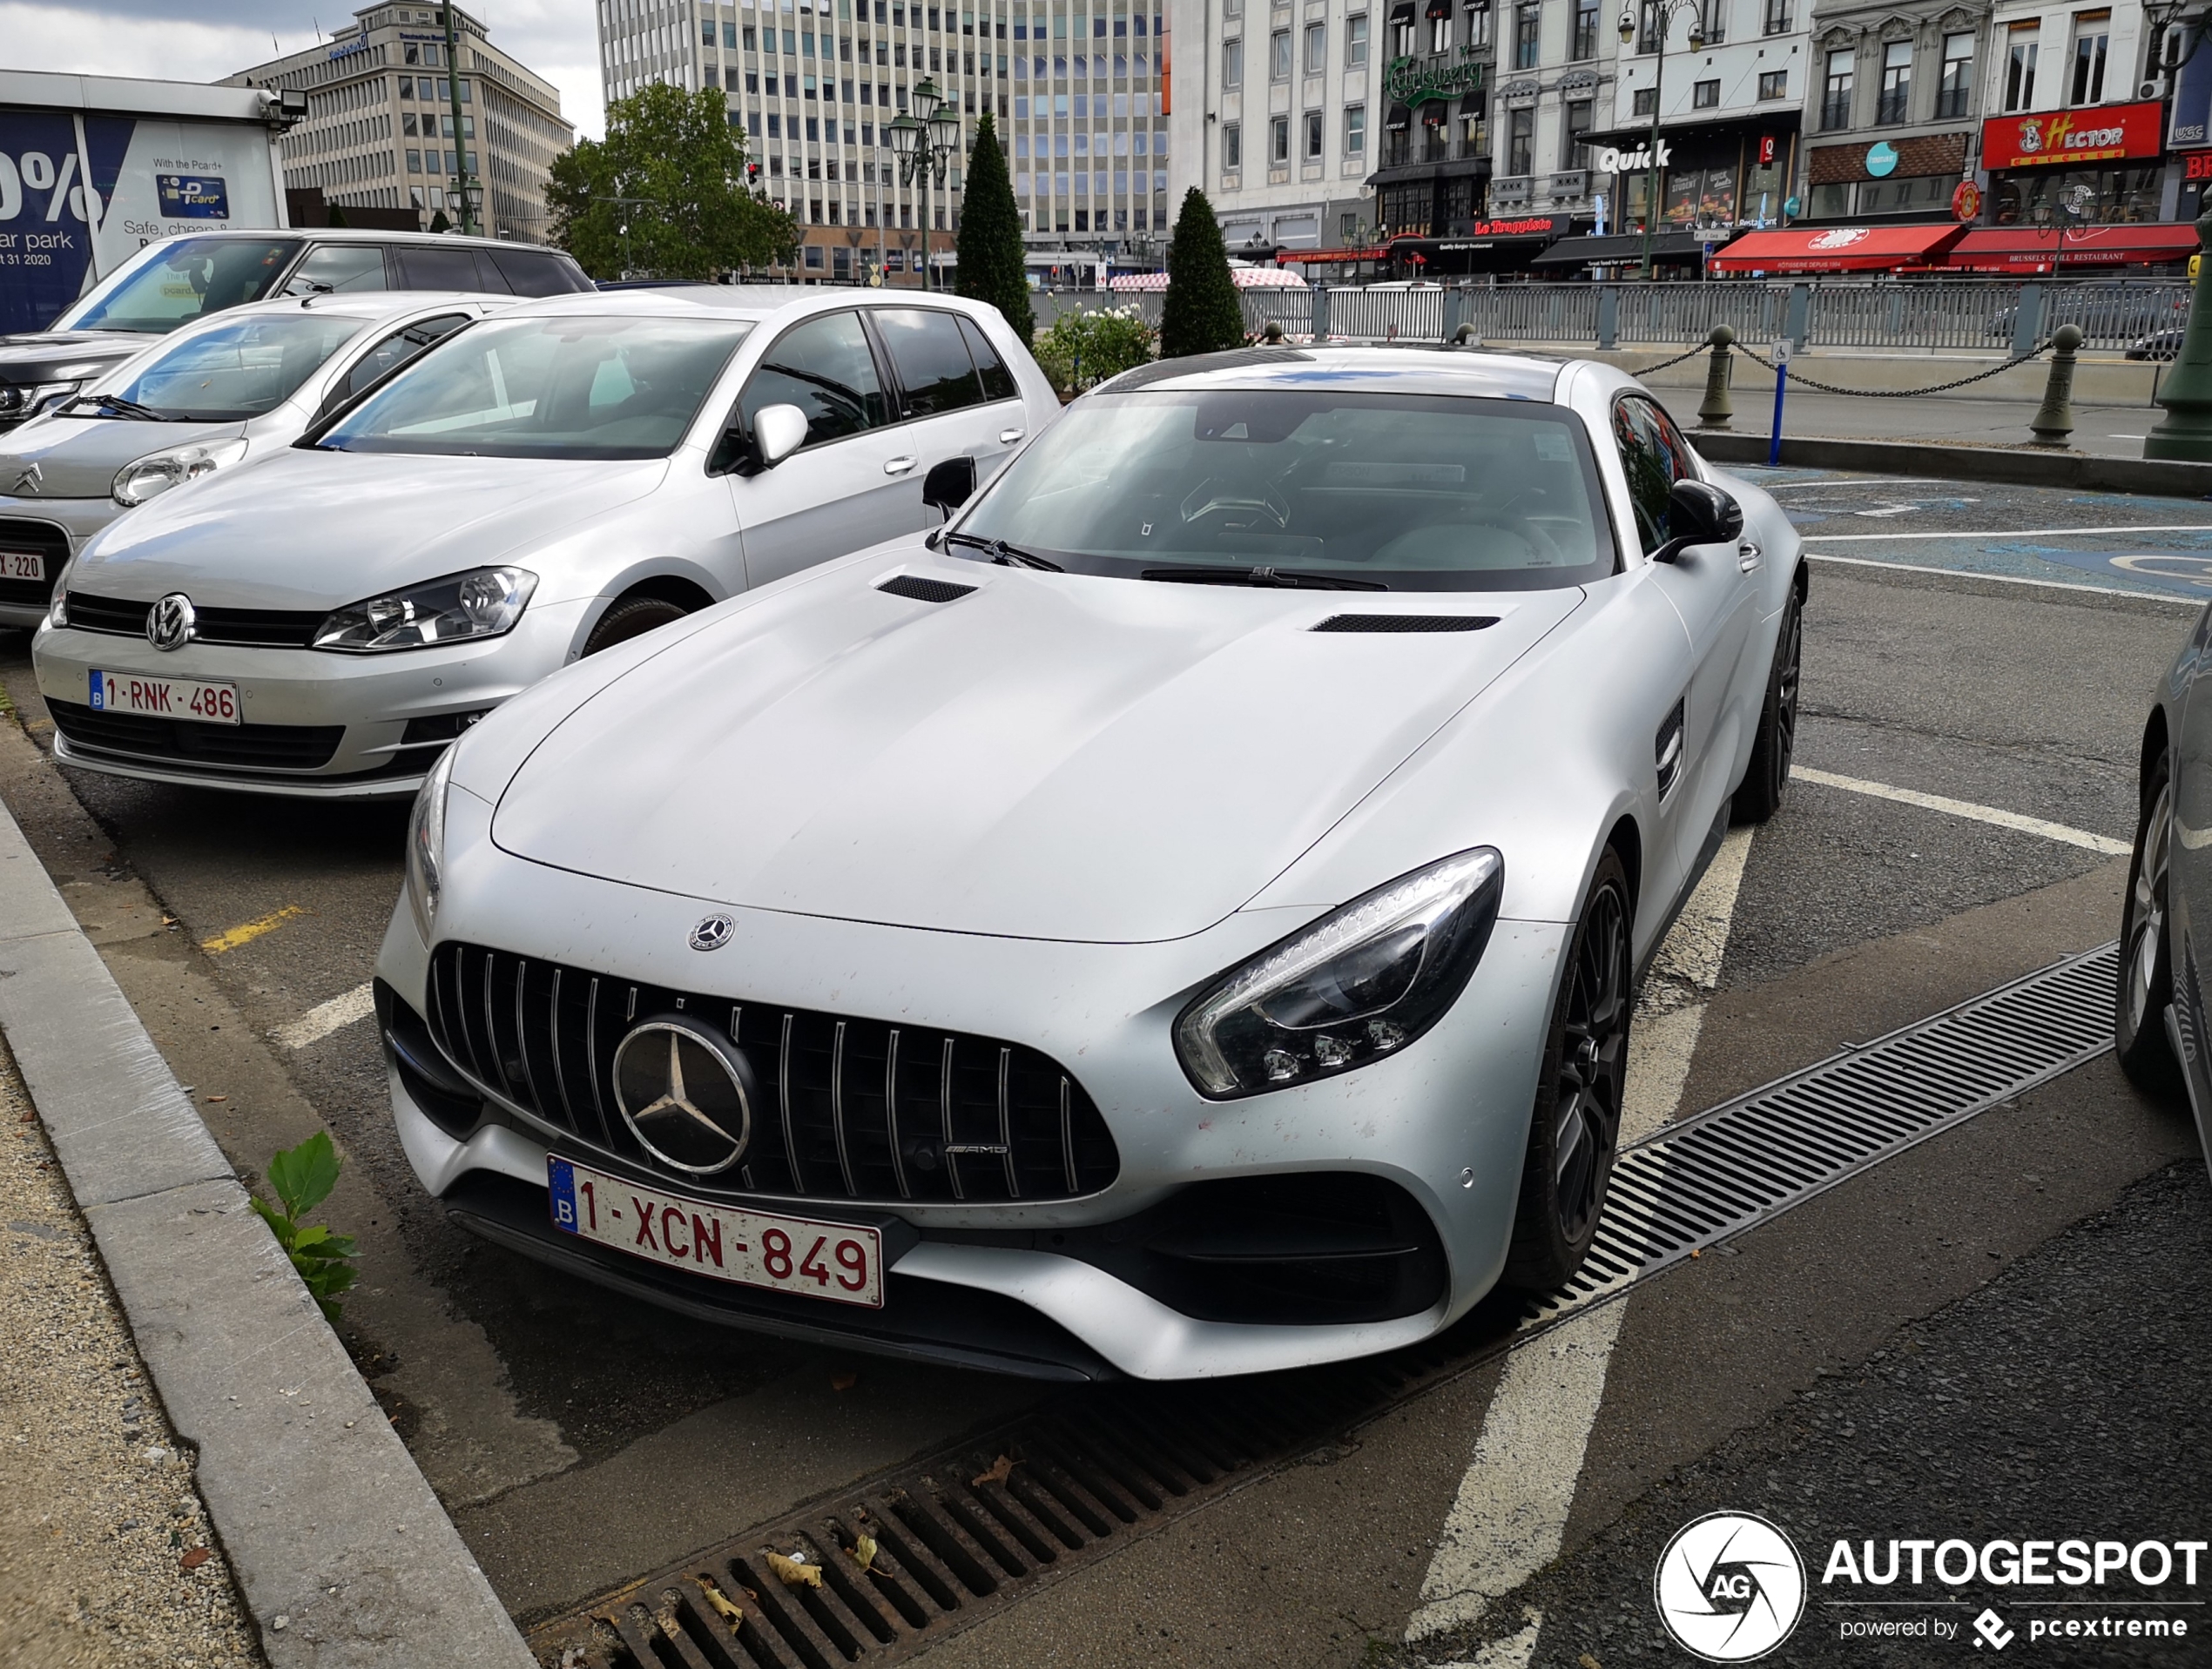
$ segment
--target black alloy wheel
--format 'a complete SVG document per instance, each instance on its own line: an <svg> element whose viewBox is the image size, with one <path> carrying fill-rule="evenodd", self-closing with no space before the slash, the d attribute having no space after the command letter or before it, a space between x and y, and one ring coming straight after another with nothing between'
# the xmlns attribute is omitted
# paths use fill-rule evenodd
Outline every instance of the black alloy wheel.
<svg viewBox="0 0 2212 1669"><path fill-rule="evenodd" d="M1783 616L1750 760L1731 804L1733 820L1741 823L1764 823L1776 813L1787 793L1798 713L1802 649L1804 585L1802 580L1793 587Z"/></svg>
<svg viewBox="0 0 2212 1669"><path fill-rule="evenodd" d="M629 596L617 599L594 626L586 641L583 652L586 656L685 617L691 611L674 601L651 596Z"/></svg>
<svg viewBox="0 0 2212 1669"><path fill-rule="evenodd" d="M2124 902L2114 1031L2116 1051L2122 1069L2139 1088L2166 1100L2182 1094L2182 1070L2173 1051L2166 1023L2167 1009L2175 999L2168 905L2173 818L2170 755L2162 751L2144 777L2141 813Z"/></svg>
<svg viewBox="0 0 2212 1669"><path fill-rule="evenodd" d="M1594 1241L1617 1149L1632 1013L1629 892L1625 869L1609 848L1599 863L1575 932L1546 1043L1506 1275L1508 1283L1530 1291L1550 1291L1565 1283L1577 1271Z"/></svg>

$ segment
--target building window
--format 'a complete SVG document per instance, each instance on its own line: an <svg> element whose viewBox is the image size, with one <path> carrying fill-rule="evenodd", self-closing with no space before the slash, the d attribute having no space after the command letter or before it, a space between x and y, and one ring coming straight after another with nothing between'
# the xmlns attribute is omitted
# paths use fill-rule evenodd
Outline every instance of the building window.
<svg viewBox="0 0 2212 1669"><path fill-rule="evenodd" d="M1939 118L1956 118L1966 116L1973 65L1973 37L1970 32L1948 35L1944 38L1942 71L1934 113Z"/></svg>
<svg viewBox="0 0 2212 1669"><path fill-rule="evenodd" d="M1719 81L1716 78L1697 81L1693 84L1692 108L1700 109L1716 108L1719 103Z"/></svg>
<svg viewBox="0 0 2212 1669"><path fill-rule="evenodd" d="M1227 90L1235 90L1241 86L1243 71L1242 60L1242 44L1240 39L1231 39L1224 42L1223 51L1223 87Z"/></svg>
<svg viewBox="0 0 2212 1669"><path fill-rule="evenodd" d="M1287 116L1278 116L1270 119L1270 166L1285 166L1289 161L1290 142L1290 123Z"/></svg>
<svg viewBox="0 0 2212 1669"><path fill-rule="evenodd" d="M1884 60L1876 118L1878 125L1900 124L1908 120L1913 47L1910 40L1887 43L1884 50Z"/></svg>
<svg viewBox="0 0 2212 1669"><path fill-rule="evenodd" d="M1223 165L1225 172L1237 172L1241 168L1241 128L1239 124L1231 122L1223 125Z"/></svg>
<svg viewBox="0 0 2212 1669"><path fill-rule="evenodd" d="M1636 89L1632 92L1632 116L1638 118L1649 117L1655 113L1656 104L1656 90L1652 88Z"/></svg>
<svg viewBox="0 0 2212 1669"><path fill-rule="evenodd" d="M2008 112L2027 109L2033 106L2040 25L2039 21L2009 25L2007 31L2007 57L2006 73L2005 108Z"/></svg>
<svg viewBox="0 0 2212 1669"><path fill-rule="evenodd" d="M1528 108L1512 111L1509 117L1508 151L1507 173L1514 176L1526 176L1533 172L1533 141L1534 111Z"/></svg>
<svg viewBox="0 0 2212 1669"><path fill-rule="evenodd" d="M1791 0L1766 0L1764 12L1764 32L1769 36L1790 32L1793 25Z"/></svg>
<svg viewBox="0 0 2212 1669"><path fill-rule="evenodd" d="M1827 53L1826 77L1822 104L1822 129L1837 130L1850 126L1851 98L1855 68L1855 49L1844 48Z"/></svg>
<svg viewBox="0 0 2212 1669"><path fill-rule="evenodd" d="M1702 7L1701 23L1705 41L1708 45L1720 44L1725 40L1727 14L1730 0L1705 0Z"/></svg>
<svg viewBox="0 0 2212 1669"><path fill-rule="evenodd" d="M1595 0L1576 0L1570 59L1576 61L1585 61L1596 58L1600 10Z"/></svg>
<svg viewBox="0 0 2212 1669"><path fill-rule="evenodd" d="M1786 99L1787 96L1788 71L1761 71L1757 83L1757 98L1762 101Z"/></svg>
<svg viewBox="0 0 2212 1669"><path fill-rule="evenodd" d="M1414 26L1411 19L1391 25L1391 55L1394 57L1406 57L1413 56L1414 51Z"/></svg>
<svg viewBox="0 0 2212 1669"><path fill-rule="evenodd" d="M1270 72L1271 80L1283 81L1290 77L1292 69L1291 37L1289 30L1278 30L1271 33L1270 39Z"/></svg>
<svg viewBox="0 0 2212 1669"><path fill-rule="evenodd" d="M1430 23L1430 41L1429 49L1432 55L1447 54L1452 49L1453 22L1447 10L1431 17Z"/></svg>
<svg viewBox="0 0 2212 1669"><path fill-rule="evenodd" d="M1565 103L1561 165L1562 169L1581 169L1588 166L1584 138L1593 125L1593 100L1579 99Z"/></svg>
<svg viewBox="0 0 2212 1669"><path fill-rule="evenodd" d="M1312 23L1305 25L1304 34L1304 71L1307 76L1321 75L1325 68L1326 24L1322 23Z"/></svg>
<svg viewBox="0 0 2212 1669"><path fill-rule="evenodd" d="M2111 14L2108 10L2078 13L2074 18L2074 48L2070 104L2078 105L2099 104L2102 98Z"/></svg>
<svg viewBox="0 0 2212 1669"><path fill-rule="evenodd" d="M1318 164L1324 158L1324 118L1321 111L1312 111L1305 113L1304 160Z"/></svg>
<svg viewBox="0 0 2212 1669"><path fill-rule="evenodd" d="M1362 158L1365 152L1366 116L1364 105L1353 104L1345 110L1345 151L1347 158Z"/></svg>
<svg viewBox="0 0 2212 1669"><path fill-rule="evenodd" d="M1348 17L1346 24L1346 67L1351 68L1364 67L1367 61L1369 18L1365 13Z"/></svg>
<svg viewBox="0 0 2212 1669"><path fill-rule="evenodd" d="M1487 0L1483 0L1483 3L1467 7L1467 30L1465 46L1470 51L1487 49L1492 44L1492 10Z"/></svg>
<svg viewBox="0 0 2212 1669"><path fill-rule="evenodd" d="M1424 161L1439 161L1446 159L1449 154L1449 131L1443 117L1441 106L1433 105L1425 109L1423 123L1424 139L1423 158Z"/></svg>
<svg viewBox="0 0 2212 1669"><path fill-rule="evenodd" d="M1514 64L1517 69L1534 69L1539 64L1539 44L1541 21L1541 6L1533 0L1525 0L1515 10Z"/></svg>

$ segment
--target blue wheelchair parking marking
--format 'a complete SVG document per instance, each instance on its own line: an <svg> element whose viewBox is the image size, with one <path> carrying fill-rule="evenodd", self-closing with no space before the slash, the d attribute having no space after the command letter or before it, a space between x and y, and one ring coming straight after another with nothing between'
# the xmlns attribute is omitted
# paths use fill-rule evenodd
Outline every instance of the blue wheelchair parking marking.
<svg viewBox="0 0 2212 1669"><path fill-rule="evenodd" d="M575 1193L573 1168L568 1161L556 1158L550 1161L549 1173L551 1217L556 1227L571 1234L580 1233Z"/></svg>

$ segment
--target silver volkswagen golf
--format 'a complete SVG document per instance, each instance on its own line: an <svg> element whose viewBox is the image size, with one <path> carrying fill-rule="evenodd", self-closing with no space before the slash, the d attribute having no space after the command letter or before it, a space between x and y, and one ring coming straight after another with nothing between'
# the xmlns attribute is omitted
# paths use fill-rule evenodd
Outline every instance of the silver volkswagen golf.
<svg viewBox="0 0 2212 1669"><path fill-rule="evenodd" d="M934 525L1059 410L1049 384L994 308L953 297L829 288L698 288L558 297L523 303L450 335L391 379L282 449L147 504L91 541L65 572L32 650L63 763L133 777L325 798L410 795L444 745L496 706L561 666L795 570Z"/></svg>

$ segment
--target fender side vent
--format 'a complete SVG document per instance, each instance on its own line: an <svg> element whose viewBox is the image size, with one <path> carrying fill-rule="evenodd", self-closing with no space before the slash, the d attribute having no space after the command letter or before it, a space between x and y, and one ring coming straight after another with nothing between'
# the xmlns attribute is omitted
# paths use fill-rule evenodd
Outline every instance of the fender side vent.
<svg viewBox="0 0 2212 1669"><path fill-rule="evenodd" d="M948 602L969 594L977 589L973 586L910 575L900 575L877 587L880 591L930 603Z"/></svg>
<svg viewBox="0 0 2212 1669"><path fill-rule="evenodd" d="M1310 629L1317 632L1381 634L1434 633L1458 633L1481 630L1497 623L1499 616L1454 615L1347 614L1330 616Z"/></svg>

